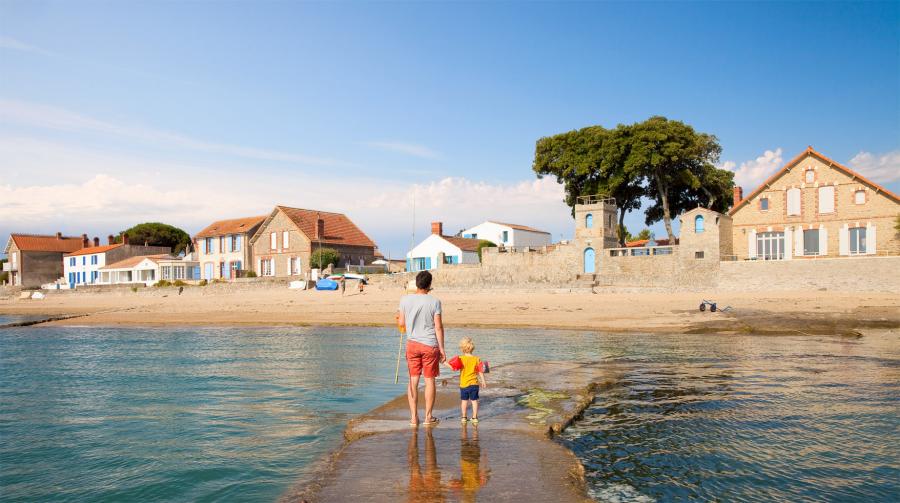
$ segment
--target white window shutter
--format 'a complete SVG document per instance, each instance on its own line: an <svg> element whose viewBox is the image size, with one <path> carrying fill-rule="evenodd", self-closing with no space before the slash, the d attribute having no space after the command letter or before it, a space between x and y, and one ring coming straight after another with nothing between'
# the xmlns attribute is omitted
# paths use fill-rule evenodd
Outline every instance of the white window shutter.
<svg viewBox="0 0 900 503"><path fill-rule="evenodd" d="M756 258L757 251L756 234L755 230L751 230L748 234L748 258Z"/></svg>
<svg viewBox="0 0 900 503"><path fill-rule="evenodd" d="M866 232L866 254L872 255L876 254L876 226L868 222Z"/></svg>
<svg viewBox="0 0 900 503"><path fill-rule="evenodd" d="M839 254L843 256L849 255L849 232L848 228L845 223L839 230Z"/></svg>
<svg viewBox="0 0 900 503"><path fill-rule="evenodd" d="M256 270L258 275L261 276L262 276L262 259L257 258L257 265Z"/></svg>
<svg viewBox="0 0 900 503"><path fill-rule="evenodd" d="M798 255L802 254L802 242L801 240L801 245L798 249L799 251L792 250L794 242L794 233L790 227L784 229L784 243L785 241L784 258L786 260L790 260L794 255ZM802 231L797 231L797 236L802 240L802 235Z"/></svg>
<svg viewBox="0 0 900 503"><path fill-rule="evenodd" d="M827 230L824 226L820 226L819 231L819 254L823 256L828 254L827 248L828 242Z"/></svg>

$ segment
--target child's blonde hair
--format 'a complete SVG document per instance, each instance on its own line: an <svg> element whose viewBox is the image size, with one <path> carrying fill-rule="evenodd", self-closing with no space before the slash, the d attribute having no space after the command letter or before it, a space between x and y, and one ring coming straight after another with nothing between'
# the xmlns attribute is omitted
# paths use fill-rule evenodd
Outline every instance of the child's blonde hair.
<svg viewBox="0 0 900 503"><path fill-rule="evenodd" d="M459 349L465 353L471 353L474 351L475 345L473 341L470 337L463 337L459 343Z"/></svg>

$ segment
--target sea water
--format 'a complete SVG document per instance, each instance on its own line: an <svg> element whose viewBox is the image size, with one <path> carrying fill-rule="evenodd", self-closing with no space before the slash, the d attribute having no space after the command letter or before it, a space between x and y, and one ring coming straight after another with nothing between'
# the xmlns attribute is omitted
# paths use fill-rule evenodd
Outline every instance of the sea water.
<svg viewBox="0 0 900 503"><path fill-rule="evenodd" d="M397 331L381 328L162 328L33 327L0 330L0 495L4 501L275 501L341 443L341 432L349 419L403 393L406 385L393 383L398 343ZM586 463L591 491L597 500L746 499L888 499L897 493L898 379L900 372L897 337L891 334L853 339L833 337L769 337L697 335L614 335L576 330L448 330L448 349L466 334L477 340L477 353L495 364L555 359L603 360L613 379L581 422L562 439Z"/></svg>

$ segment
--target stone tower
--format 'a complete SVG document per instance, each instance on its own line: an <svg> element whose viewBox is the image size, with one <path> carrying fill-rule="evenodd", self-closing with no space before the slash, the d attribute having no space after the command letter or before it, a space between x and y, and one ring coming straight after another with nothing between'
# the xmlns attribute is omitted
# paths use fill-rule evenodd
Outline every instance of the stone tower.
<svg viewBox="0 0 900 503"><path fill-rule="evenodd" d="M579 196L575 208L575 239L595 248L614 248L618 246L617 225L617 208L615 199L601 196Z"/></svg>

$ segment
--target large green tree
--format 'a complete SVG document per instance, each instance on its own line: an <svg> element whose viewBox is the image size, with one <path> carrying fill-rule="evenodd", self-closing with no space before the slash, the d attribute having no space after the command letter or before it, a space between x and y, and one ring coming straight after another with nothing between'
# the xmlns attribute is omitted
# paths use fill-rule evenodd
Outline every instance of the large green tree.
<svg viewBox="0 0 900 503"><path fill-rule="evenodd" d="M123 234L128 236L129 242L133 244L147 244L153 246L167 246L172 248L173 253L177 254L185 250L191 244L191 238L186 232L179 228L167 224L156 222L140 223L122 232L115 240L121 243Z"/></svg>

